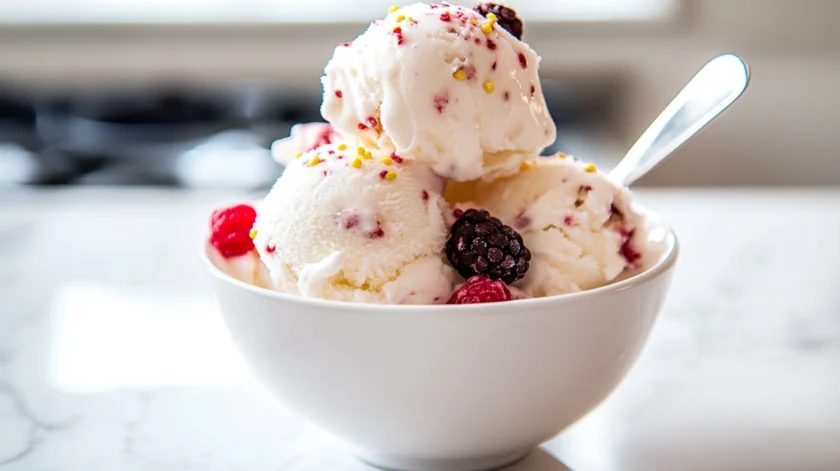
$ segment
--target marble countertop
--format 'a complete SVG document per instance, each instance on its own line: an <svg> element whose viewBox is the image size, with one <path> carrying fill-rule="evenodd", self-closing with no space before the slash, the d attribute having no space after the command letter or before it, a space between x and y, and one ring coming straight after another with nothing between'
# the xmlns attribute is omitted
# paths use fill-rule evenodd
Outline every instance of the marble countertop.
<svg viewBox="0 0 840 471"><path fill-rule="evenodd" d="M252 380L227 338L197 255L207 213L217 204L237 199L233 194L141 190L82 190L0 191L0 471L197 470L368 471L337 443L267 396ZM640 199L671 221L684 245L672 292L641 359L617 392L593 413L511 470L520 471L601 470L840 470L840 277L835 273L840 264L840 190L641 190Z"/></svg>

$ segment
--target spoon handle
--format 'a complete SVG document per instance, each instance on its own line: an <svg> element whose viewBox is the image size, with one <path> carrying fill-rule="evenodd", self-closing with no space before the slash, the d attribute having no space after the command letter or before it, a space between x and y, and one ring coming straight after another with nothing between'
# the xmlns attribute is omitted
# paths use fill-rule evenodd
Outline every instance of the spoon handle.
<svg viewBox="0 0 840 471"><path fill-rule="evenodd" d="M730 54L726 54L714 58L703 67L672 101L635 143L620 162L610 173L611 178L627 187L657 165L698 132L739 98L746 88L750 79L749 67L740 57Z"/></svg>

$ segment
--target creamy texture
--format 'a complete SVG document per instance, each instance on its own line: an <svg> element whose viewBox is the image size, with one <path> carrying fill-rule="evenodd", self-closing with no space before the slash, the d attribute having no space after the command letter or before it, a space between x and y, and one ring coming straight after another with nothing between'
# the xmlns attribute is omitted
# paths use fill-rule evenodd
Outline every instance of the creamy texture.
<svg viewBox="0 0 840 471"><path fill-rule="evenodd" d="M640 265L645 248L641 215L632 208L630 192L610 181L607 177L571 157L543 157L523 166L523 170L515 175L490 182L482 181L450 185L446 192L446 197L460 208L474 207L484 208L520 233L532 254L531 266L523 279L514 284L532 297L548 296L596 288L612 281L627 268L633 269Z"/></svg>
<svg viewBox="0 0 840 471"><path fill-rule="evenodd" d="M271 148L271 153L274 160L279 164L287 166L295 159L298 154L311 150L322 145L338 142L343 140L342 136L328 123L301 123L293 126L288 137L273 142Z"/></svg>
<svg viewBox="0 0 840 471"><path fill-rule="evenodd" d="M356 147L330 144L306 153L288 166L262 204L255 224L256 234L254 241L262 259L269 268L274 288L280 291L315 298L349 301L396 304L430 304L446 302L454 284L455 274L445 261L442 250L448 232L443 216L445 204L441 195L442 181L422 165L371 149L366 156L360 155Z"/></svg>
<svg viewBox="0 0 840 471"><path fill-rule="evenodd" d="M385 19L376 21L354 41L337 47L322 79L324 93L321 114L340 132L428 163L438 175L460 181L514 174L522 161L555 141L556 130L545 103L538 75L539 58L531 48L496 24L487 35L480 28L488 21L476 12L459 6L414 4L391 12Z"/></svg>

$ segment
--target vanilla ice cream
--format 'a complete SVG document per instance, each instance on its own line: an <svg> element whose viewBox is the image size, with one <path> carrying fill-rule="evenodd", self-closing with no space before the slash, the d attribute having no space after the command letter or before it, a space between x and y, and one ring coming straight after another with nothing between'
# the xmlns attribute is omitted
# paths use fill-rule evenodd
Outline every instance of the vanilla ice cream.
<svg viewBox="0 0 840 471"><path fill-rule="evenodd" d="M287 166L295 159L297 155L314 149L320 146L344 140L340 134L328 123L302 123L293 126L288 137L273 142L271 148L271 153L274 160L280 165Z"/></svg>
<svg viewBox="0 0 840 471"><path fill-rule="evenodd" d="M519 168L521 162L555 141L556 129L547 109L538 75L539 57L529 46L477 12L461 6L414 4L392 10L385 19L374 21L365 32L353 41L337 47L322 79L324 94L321 113L341 134L352 135L385 149L393 149L429 164L438 175L460 181L511 174Z"/></svg>
<svg viewBox="0 0 840 471"><path fill-rule="evenodd" d="M529 272L514 285L530 296L539 297L591 289L611 282L625 270L640 267L644 251L642 216L632 208L630 192L613 182L595 168L563 154L553 157L542 157L523 165L520 173L497 180L450 184L446 192L447 199L460 208L472 207L485 209L521 234L532 255Z"/></svg>
<svg viewBox="0 0 840 471"><path fill-rule="evenodd" d="M443 183L424 166L394 154L339 143L321 146L304 154L289 165L262 204L254 226L254 243L271 274L274 289L307 297L336 300L395 304L423 304L446 303L455 281L455 271L447 265L442 250L448 233L443 215L445 203L440 195Z"/></svg>

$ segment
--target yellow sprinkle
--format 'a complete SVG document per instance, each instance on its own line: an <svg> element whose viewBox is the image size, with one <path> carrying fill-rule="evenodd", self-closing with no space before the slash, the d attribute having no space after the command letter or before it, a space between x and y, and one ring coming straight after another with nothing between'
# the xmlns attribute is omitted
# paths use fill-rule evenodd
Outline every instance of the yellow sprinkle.
<svg viewBox="0 0 840 471"><path fill-rule="evenodd" d="M558 152L556 155L557 157L561 159L565 159L567 156L568 155L562 152Z"/></svg>
<svg viewBox="0 0 840 471"><path fill-rule="evenodd" d="M408 16L407 19L411 22L415 21L413 20L415 19L411 16Z"/></svg>
<svg viewBox="0 0 840 471"><path fill-rule="evenodd" d="M383 158L382 157L381 162L385 165L391 165L393 162L392 158L389 156L387 156Z"/></svg>
<svg viewBox="0 0 840 471"><path fill-rule="evenodd" d="M394 5L390 7L389 12L392 13L393 13L400 9L400 6L398 5Z"/></svg>
<svg viewBox="0 0 840 471"><path fill-rule="evenodd" d="M258 232L256 229L251 229L249 233L249 235L250 239L254 239L257 236Z"/></svg>
<svg viewBox="0 0 840 471"><path fill-rule="evenodd" d="M357 150L357 154L361 156L364 156L366 152L366 150L362 147L358 147Z"/></svg>
<svg viewBox="0 0 840 471"><path fill-rule="evenodd" d="M362 161L360 158L356 158L352 161L351 166L358 169L362 167Z"/></svg>
<svg viewBox="0 0 840 471"><path fill-rule="evenodd" d="M309 166L313 166L317 165L322 162L322 161L319 156L315 155L309 162Z"/></svg>
<svg viewBox="0 0 840 471"><path fill-rule="evenodd" d="M398 23L404 21L406 19L405 15L398 15L396 18L396 22Z"/></svg>
<svg viewBox="0 0 840 471"><path fill-rule="evenodd" d="M466 72L463 70L459 70L453 73L453 77L457 80L461 81L466 80L467 76Z"/></svg>
<svg viewBox="0 0 840 471"><path fill-rule="evenodd" d="M478 23L477 20L473 19L471 19L470 22L471 25L476 26L477 26Z"/></svg>
<svg viewBox="0 0 840 471"><path fill-rule="evenodd" d="M295 157L296 158L300 158L303 154L304 153L300 152L296 154Z"/></svg>
<svg viewBox="0 0 840 471"><path fill-rule="evenodd" d="M347 145L343 143L342 143L337 146L337 150L342 151L346 150L347 149Z"/></svg>
<svg viewBox="0 0 840 471"><path fill-rule="evenodd" d="M495 23L498 21L498 17L493 13L491 12L489 13L488 13L486 17L489 22L491 23Z"/></svg>
<svg viewBox="0 0 840 471"><path fill-rule="evenodd" d="M584 167L584 171L589 173L593 173L597 171L597 167L593 164L589 164Z"/></svg>
<svg viewBox="0 0 840 471"><path fill-rule="evenodd" d="M369 151L365 153L363 157L366 160L371 160L372 158L372 153Z"/></svg>
<svg viewBox="0 0 840 471"><path fill-rule="evenodd" d="M388 180L394 180L397 178L397 174L396 173L392 171L388 171L385 176L385 179Z"/></svg>
<svg viewBox="0 0 840 471"><path fill-rule="evenodd" d="M490 81L486 81L483 85L485 92L489 94L494 92L495 88L494 82Z"/></svg>
<svg viewBox="0 0 840 471"><path fill-rule="evenodd" d="M481 26L481 31L486 34L490 34L493 30L493 23L488 22Z"/></svg>
<svg viewBox="0 0 840 471"><path fill-rule="evenodd" d="M530 169L531 168L531 164L527 162L522 162L520 166L520 171L525 171Z"/></svg>

